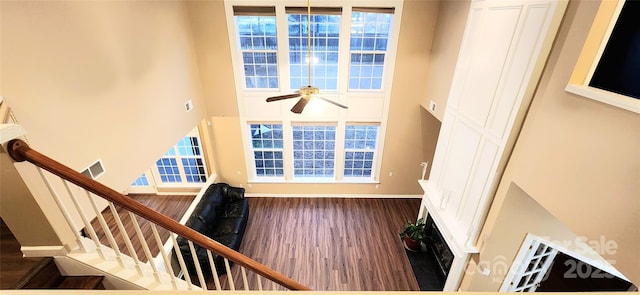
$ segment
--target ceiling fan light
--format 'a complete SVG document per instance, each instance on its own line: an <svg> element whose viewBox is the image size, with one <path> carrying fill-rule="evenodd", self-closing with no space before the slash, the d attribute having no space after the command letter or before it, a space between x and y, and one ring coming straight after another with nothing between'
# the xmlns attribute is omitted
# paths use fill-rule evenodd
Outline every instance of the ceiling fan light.
<svg viewBox="0 0 640 295"><path fill-rule="evenodd" d="M320 63L320 58L311 53L314 46L311 37L311 12L312 10L310 0L307 0L306 17L302 17L301 21L306 20L307 24L307 54L304 59L308 67L307 71L308 77L308 86L302 86L296 94L283 95L266 98L268 102L300 97L296 104L292 107L291 112L298 114L301 114L307 104L315 98L320 92L319 88L311 85L312 81L312 71L313 73L312 65ZM314 113L320 113L324 107L323 104L318 104L316 99L313 104ZM320 97L316 97L325 101L347 110L348 107L337 102ZM329 11L329 14L341 14L341 9L336 10L329 8L328 10L324 10L320 13ZM293 9L287 7L287 13L293 12ZM296 8L299 12L303 12L301 8Z"/></svg>
<svg viewBox="0 0 640 295"><path fill-rule="evenodd" d="M307 56L306 58L305 56L305 62L307 65L310 61L311 59L312 64L318 64L319 62L319 60L317 56L313 56L313 54L311 57Z"/></svg>
<svg viewBox="0 0 640 295"><path fill-rule="evenodd" d="M305 109L305 111L307 111L312 114L319 114L323 112L325 108L325 103L317 99L313 99L312 97L309 102Z"/></svg>

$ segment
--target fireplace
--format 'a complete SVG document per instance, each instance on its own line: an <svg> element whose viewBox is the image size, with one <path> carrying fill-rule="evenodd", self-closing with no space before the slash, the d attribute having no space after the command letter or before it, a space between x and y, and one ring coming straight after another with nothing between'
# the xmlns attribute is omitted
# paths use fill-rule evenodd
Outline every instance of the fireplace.
<svg viewBox="0 0 640 295"><path fill-rule="evenodd" d="M430 214L427 217L425 229L425 240L427 254L431 257L441 274L443 279L446 280L455 257L452 251L436 225L433 220Z"/></svg>
<svg viewBox="0 0 640 295"><path fill-rule="evenodd" d="M481 224L473 223L475 214L479 214L479 209L473 212L474 216L465 215L461 217L460 212L467 212L458 207L449 205L450 199L450 194L444 194L433 187L429 180L420 180L419 182L425 193L418 216L426 218L427 254L435 266L444 277L445 281L443 291L457 291L472 253L480 253L475 245L477 235L480 230Z"/></svg>

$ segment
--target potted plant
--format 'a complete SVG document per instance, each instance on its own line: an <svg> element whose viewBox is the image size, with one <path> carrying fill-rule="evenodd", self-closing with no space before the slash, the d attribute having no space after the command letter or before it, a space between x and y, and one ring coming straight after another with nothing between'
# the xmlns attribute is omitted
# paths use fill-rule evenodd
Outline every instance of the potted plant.
<svg viewBox="0 0 640 295"><path fill-rule="evenodd" d="M400 236L404 241L405 248L410 251L416 252L420 251L421 247L421 242L424 237L424 231L425 225L424 218L420 218L414 223L407 221L402 232L400 232Z"/></svg>

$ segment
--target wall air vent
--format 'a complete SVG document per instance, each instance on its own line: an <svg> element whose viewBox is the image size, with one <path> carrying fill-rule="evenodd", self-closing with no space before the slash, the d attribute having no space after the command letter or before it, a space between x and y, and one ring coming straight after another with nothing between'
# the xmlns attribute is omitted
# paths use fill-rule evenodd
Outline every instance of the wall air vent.
<svg viewBox="0 0 640 295"><path fill-rule="evenodd" d="M82 174L90 178L95 179L96 179L105 172L105 170L101 160L98 160L85 169L81 171Z"/></svg>

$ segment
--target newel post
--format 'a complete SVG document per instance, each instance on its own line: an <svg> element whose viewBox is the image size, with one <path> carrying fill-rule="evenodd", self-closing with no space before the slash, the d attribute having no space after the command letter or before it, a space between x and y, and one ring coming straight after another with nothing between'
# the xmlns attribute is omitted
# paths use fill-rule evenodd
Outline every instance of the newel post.
<svg viewBox="0 0 640 295"><path fill-rule="evenodd" d="M7 147L8 153L14 161L18 162L22 162L26 160L25 152L29 150L30 150L30 148L26 142L20 139L14 139L10 141L9 141L7 145Z"/></svg>

